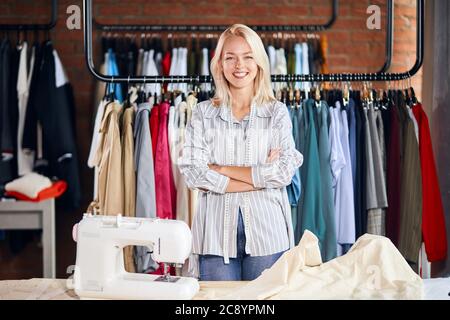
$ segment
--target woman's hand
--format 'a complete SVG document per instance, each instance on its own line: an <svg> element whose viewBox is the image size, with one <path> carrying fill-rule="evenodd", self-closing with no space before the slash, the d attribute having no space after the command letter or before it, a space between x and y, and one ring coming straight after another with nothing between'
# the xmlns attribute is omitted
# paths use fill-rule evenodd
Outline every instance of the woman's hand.
<svg viewBox="0 0 450 320"><path fill-rule="evenodd" d="M279 158L281 150L280 148L278 148L270 150L267 160L267 163L271 163L275 161Z"/></svg>
<svg viewBox="0 0 450 320"><path fill-rule="evenodd" d="M219 173L223 173L221 172L222 166L214 164L208 164L208 166L210 169L215 171Z"/></svg>

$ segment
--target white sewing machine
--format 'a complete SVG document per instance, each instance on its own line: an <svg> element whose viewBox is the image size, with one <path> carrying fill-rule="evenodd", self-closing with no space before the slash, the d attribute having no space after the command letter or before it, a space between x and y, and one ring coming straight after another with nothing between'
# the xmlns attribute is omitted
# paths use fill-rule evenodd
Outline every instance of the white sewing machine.
<svg viewBox="0 0 450 320"><path fill-rule="evenodd" d="M76 264L72 284L76 294L81 298L96 299L191 299L200 289L196 278L170 276L167 272L166 263L173 264L183 264L190 254L192 241L192 234L186 223L175 220L122 217L121 215L115 216L108 216L84 214L74 233L74 238L77 242ZM148 246L152 252L152 258L157 262L165 263L165 275L157 275L134 273L127 272L124 268L124 261L123 248L129 245Z"/></svg>

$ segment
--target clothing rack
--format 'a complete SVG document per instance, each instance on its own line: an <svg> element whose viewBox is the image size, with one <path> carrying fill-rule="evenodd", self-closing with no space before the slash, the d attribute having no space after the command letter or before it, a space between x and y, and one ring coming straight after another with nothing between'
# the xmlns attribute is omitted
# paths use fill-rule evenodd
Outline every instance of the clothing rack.
<svg viewBox="0 0 450 320"><path fill-rule="evenodd" d="M347 73L325 74L313 74L305 75L301 74L271 75L272 82L321 82L380 81L393 81L407 79L411 77L418 72L423 63L424 43L424 0L416 0L416 10L417 14L416 23L416 60L414 66L406 72L398 73L388 73L384 72L370 73ZM92 0L83 0L83 28L84 34L85 56L88 68L96 79L104 82L145 83L208 83L213 81L211 76L138 76L119 77L102 75L97 72L94 67L92 49ZM392 24L393 18L392 13L393 7L392 2L388 1L388 15L392 18L388 19L388 26L387 43L386 50L387 54L385 64L382 69L383 72L389 67L392 54ZM288 29L291 26L276 26L282 30L284 28ZM333 1L335 11L337 11L337 2ZM179 29L176 31L188 31ZM262 27L270 27L268 26L259 26ZM203 26L195 26L199 28Z"/></svg>
<svg viewBox="0 0 450 320"><path fill-rule="evenodd" d="M0 30L15 30L19 31L26 30L49 30L55 27L57 20L57 0L51 0L51 20L49 23L45 24L0 24Z"/></svg>
<svg viewBox="0 0 450 320"><path fill-rule="evenodd" d="M385 48L386 52L385 58L385 62L383 66L377 73L383 73L389 70L392 61L392 57L393 39L394 38L393 31L393 14L394 6L393 4L394 0L388 0L387 3L387 8L386 31L386 44Z"/></svg>
<svg viewBox="0 0 450 320"><path fill-rule="evenodd" d="M148 31L159 32L163 31L178 32L186 32L190 31L195 32L211 32L224 31L229 27L222 25L104 25L97 23L94 19L94 23L97 28L103 31ZM332 15L328 22L324 24L314 25L268 25L262 26L260 25L248 26L256 31L267 32L294 32L298 31L313 32L323 31L330 28L334 23L337 17L338 7L338 0L331 0L332 4ZM92 0L88 0L90 8L92 4Z"/></svg>

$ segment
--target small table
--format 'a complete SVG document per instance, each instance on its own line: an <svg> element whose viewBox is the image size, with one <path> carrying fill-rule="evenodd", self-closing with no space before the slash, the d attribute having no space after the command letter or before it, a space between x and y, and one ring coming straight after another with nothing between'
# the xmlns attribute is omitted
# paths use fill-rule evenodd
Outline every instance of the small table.
<svg viewBox="0 0 450 320"><path fill-rule="evenodd" d="M43 233L43 274L44 278L56 278L55 241L55 202L53 198L40 202L18 201L0 201L0 230L42 229Z"/></svg>

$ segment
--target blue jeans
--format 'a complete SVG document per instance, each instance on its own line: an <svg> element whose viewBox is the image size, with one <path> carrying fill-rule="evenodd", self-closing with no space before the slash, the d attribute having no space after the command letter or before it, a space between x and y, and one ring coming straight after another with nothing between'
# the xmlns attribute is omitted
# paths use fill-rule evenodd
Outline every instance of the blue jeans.
<svg viewBox="0 0 450 320"><path fill-rule="evenodd" d="M265 256L251 256L245 253L245 248L246 240L242 215L239 209L238 227L237 230L237 258L230 258L229 264L225 264L223 256L211 255L199 255L199 265L200 281L248 281L256 279L264 270L272 266L285 251Z"/></svg>

